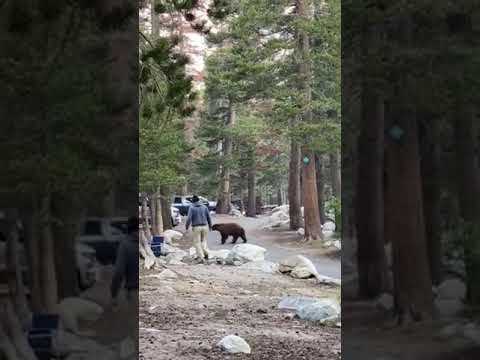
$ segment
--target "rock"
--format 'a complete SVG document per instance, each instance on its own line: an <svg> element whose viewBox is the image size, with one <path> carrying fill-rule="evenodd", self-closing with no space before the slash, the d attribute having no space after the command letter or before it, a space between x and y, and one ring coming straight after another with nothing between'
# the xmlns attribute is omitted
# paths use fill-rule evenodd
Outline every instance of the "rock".
<svg viewBox="0 0 480 360"><path fill-rule="evenodd" d="M308 271L312 276L319 277L319 275L314 265L310 260L305 257L301 255L295 255L282 260L279 264L279 271L283 273L291 273L295 270L293 269L300 268L291 275L293 276L300 275L305 276L305 272Z"/></svg>
<svg viewBox="0 0 480 360"><path fill-rule="evenodd" d="M300 319L305 320L313 321L317 321L325 323L336 323L339 321L341 312L340 304L336 301L332 299L324 298L326 299L321 299L301 307L297 310L297 314Z"/></svg>
<svg viewBox="0 0 480 360"><path fill-rule="evenodd" d="M437 298L434 303L437 310L439 314L443 317L454 317L458 315L464 310L465 306L463 302L459 300L443 299Z"/></svg>
<svg viewBox="0 0 480 360"><path fill-rule="evenodd" d="M296 297L289 296L282 298L282 299L278 305L278 308L282 310L292 310L296 311L305 306L309 304L317 302L318 300L317 298L303 297Z"/></svg>
<svg viewBox="0 0 480 360"><path fill-rule="evenodd" d="M222 260L226 260L230 252L230 250L223 249L221 250L210 250L209 253L209 257L213 259Z"/></svg>
<svg viewBox="0 0 480 360"><path fill-rule="evenodd" d="M466 324L463 330L463 336L467 339L471 341L476 345L480 345L480 329L477 325L473 323Z"/></svg>
<svg viewBox="0 0 480 360"><path fill-rule="evenodd" d="M335 232L336 226L334 222L330 221L327 221L323 224L322 229L325 232Z"/></svg>
<svg viewBox="0 0 480 360"><path fill-rule="evenodd" d="M229 264L233 264L236 261L243 263L254 261L260 261L264 260L266 249L256 245L248 244L240 244L234 246L228 255L225 261Z"/></svg>
<svg viewBox="0 0 480 360"><path fill-rule="evenodd" d="M74 333L78 333L79 329L77 324L81 321L97 321L103 313L103 308L99 305L91 301L75 297L70 297L62 300L57 306L58 312L63 328Z"/></svg>
<svg viewBox="0 0 480 360"><path fill-rule="evenodd" d="M311 270L305 267L296 267L291 271L290 275L295 278L304 279L314 277L314 274L312 274Z"/></svg>
<svg viewBox="0 0 480 360"><path fill-rule="evenodd" d="M337 240L333 242L333 246L339 250L341 250L341 241L339 240Z"/></svg>
<svg viewBox="0 0 480 360"><path fill-rule="evenodd" d="M174 272L169 269L166 269L161 272L162 273L157 274L153 274L145 276L148 278L156 278L161 280L170 279L174 279L178 278L178 275Z"/></svg>
<svg viewBox="0 0 480 360"><path fill-rule="evenodd" d="M111 360L118 359L117 354L106 346L97 343L91 339L82 337L65 331L60 330L57 334L57 338L55 344L55 354L58 357L62 357L68 354L77 353L81 353L84 359L90 359L99 358L103 360Z"/></svg>
<svg viewBox="0 0 480 360"><path fill-rule="evenodd" d="M229 214L229 215L237 217L243 216L242 215L241 211L235 208L232 208Z"/></svg>
<svg viewBox="0 0 480 360"><path fill-rule="evenodd" d="M465 299L466 293L466 285L462 280L458 279L448 279L441 283L438 287L437 291L439 299L446 300L461 300Z"/></svg>
<svg viewBox="0 0 480 360"><path fill-rule="evenodd" d="M334 242L329 240L323 242L323 246L326 248L332 247Z"/></svg>
<svg viewBox="0 0 480 360"><path fill-rule="evenodd" d="M246 263L241 266L242 269L253 270L259 271L267 273L274 273L278 271L279 265L276 263L264 260L262 261L257 261Z"/></svg>
<svg viewBox="0 0 480 360"><path fill-rule="evenodd" d="M165 230L163 234L165 241L166 244L173 245L173 241L176 241L181 239L182 237L183 239L183 235L182 233L175 230L169 229L167 230Z"/></svg>
<svg viewBox="0 0 480 360"><path fill-rule="evenodd" d="M316 277L319 283L323 285L329 285L340 286L341 284L341 280L339 279L335 279L327 276L321 275L319 275ZM343 289L342 290L343 292Z"/></svg>
<svg viewBox="0 0 480 360"><path fill-rule="evenodd" d="M300 228L297 230L297 234L303 236L305 235L305 231L304 228Z"/></svg>
<svg viewBox="0 0 480 360"><path fill-rule="evenodd" d="M187 252L179 249L176 249L176 251L170 252L166 257L166 263L170 265L180 265L182 264L182 260L189 254Z"/></svg>
<svg viewBox="0 0 480 360"><path fill-rule="evenodd" d="M234 261L233 264L235 266L241 266L242 264L242 262L240 261Z"/></svg>
<svg viewBox="0 0 480 360"><path fill-rule="evenodd" d="M244 353L249 354L251 353L251 349L249 345L245 340L238 336L233 335L229 335L225 337L217 344L217 345L225 351L229 353Z"/></svg>
<svg viewBox="0 0 480 360"><path fill-rule="evenodd" d="M393 296L387 293L384 293L378 297L375 302L375 306L379 309L383 311L389 311L393 309L394 305L394 300Z"/></svg>

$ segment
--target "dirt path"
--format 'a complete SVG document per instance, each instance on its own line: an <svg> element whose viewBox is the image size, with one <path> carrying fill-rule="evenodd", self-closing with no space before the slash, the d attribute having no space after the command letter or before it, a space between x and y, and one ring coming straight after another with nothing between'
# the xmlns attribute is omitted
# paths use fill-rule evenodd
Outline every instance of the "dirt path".
<svg viewBox="0 0 480 360"><path fill-rule="evenodd" d="M314 279L301 280L277 273L265 273L233 266L184 264L168 267L177 274L175 279L158 278L158 271L141 271L140 311L139 315L140 359L149 360L252 359L256 360L313 359L341 359L341 329L323 326L294 318L292 313L286 313L278 309L278 304L283 297L288 295L321 298L326 297L340 299L340 288L319 285ZM277 234L259 230L262 219L238 218L234 220L246 228L249 242L267 248L267 260L277 260L287 255L303 253L315 262L322 274L339 274L340 260L328 258L320 248L308 247L301 253L296 234ZM252 350L250 355L241 354L229 355L217 348L216 344L226 335L239 335L248 342ZM220 245L218 233L210 233L208 240L211 249L232 248L231 244ZM214 222L233 221L231 217L215 217ZM191 242L183 240L176 245L189 249ZM319 264L329 261L326 272Z"/></svg>
<svg viewBox="0 0 480 360"><path fill-rule="evenodd" d="M265 223L266 217L253 218L241 217L234 217L222 215L217 215L212 218L214 223L236 222L245 228L249 243L258 245L267 249L266 259L274 262L278 262L285 257L292 255L304 255L310 259L315 265L320 274L339 279L341 278L341 264L340 251L327 251L317 244L300 244L301 236L291 231L275 231L263 230L262 227ZM225 245L221 245L219 232L210 232L208 238L208 243L210 248L215 250L220 249L229 249L233 246L230 238ZM185 233L184 222L175 229ZM237 242L241 243L241 239Z"/></svg>

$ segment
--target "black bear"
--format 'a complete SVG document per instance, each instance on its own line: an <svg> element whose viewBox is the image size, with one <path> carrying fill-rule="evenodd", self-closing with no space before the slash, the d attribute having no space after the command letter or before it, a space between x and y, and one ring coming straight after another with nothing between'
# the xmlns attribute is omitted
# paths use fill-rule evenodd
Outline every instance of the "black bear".
<svg viewBox="0 0 480 360"><path fill-rule="evenodd" d="M245 233L245 230L239 225L235 223L223 223L221 224L216 224L212 226L212 230L220 232L221 236L221 243L224 244L229 236L233 237L232 243L235 244L238 238L241 237L246 244L247 240Z"/></svg>

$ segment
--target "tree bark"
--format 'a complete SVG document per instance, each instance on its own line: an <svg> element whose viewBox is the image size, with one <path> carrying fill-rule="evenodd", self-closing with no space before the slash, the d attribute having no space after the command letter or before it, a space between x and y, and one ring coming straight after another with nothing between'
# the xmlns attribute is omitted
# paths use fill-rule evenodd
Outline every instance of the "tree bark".
<svg viewBox="0 0 480 360"><path fill-rule="evenodd" d="M216 211L219 214L228 214L230 210L231 198L230 189L231 165L228 163L231 161L233 145L233 140L230 134L226 134L224 139L223 160L221 175L221 180L217 204ZM231 129L235 123L235 111L233 102L230 99L228 113L227 132Z"/></svg>
<svg viewBox="0 0 480 360"><path fill-rule="evenodd" d="M431 319L433 310L433 303L430 272L425 229L418 143L417 122L414 111L408 108L408 103L404 102L404 108L398 111L397 125L405 132L402 139L398 141L388 140L386 157L388 185L386 193L387 197L388 231L387 233L392 243L393 253L393 264L395 287L395 306L398 317L399 324L406 324L413 320ZM407 87L403 85L404 101L408 98Z"/></svg>
<svg viewBox="0 0 480 360"><path fill-rule="evenodd" d="M174 228L173 227L171 219L171 201L169 197L169 191L167 187L163 186L161 186L160 191L160 193L162 197L161 208L162 206L161 213L162 211L163 225L164 231L170 229Z"/></svg>
<svg viewBox="0 0 480 360"><path fill-rule="evenodd" d="M340 158L340 154L337 152L333 152L329 154L330 166L330 180L332 187L332 194L336 199L341 200L341 177Z"/></svg>
<svg viewBox="0 0 480 360"><path fill-rule="evenodd" d="M365 83L362 92L362 115L358 154L358 172L356 212L357 216L357 238L358 242L357 257L359 276L359 292L361 297L373 298L379 295L388 288L388 277L384 238L384 193L383 189L384 171L384 104L382 99L374 93L369 84Z"/></svg>
<svg viewBox="0 0 480 360"><path fill-rule="evenodd" d="M318 202L318 197L316 175L315 156L312 150L308 146L308 141L302 148L302 157L311 159L308 163L302 165L302 196L304 208L305 238L307 241L312 240L322 240L322 234ZM312 106L312 91L311 84L313 76L312 75L310 45L310 39L308 33L300 26L297 30L298 51L300 59L299 66L299 81L303 97L304 107L302 117L302 121L307 124L312 123L313 119ZM297 0L296 3L298 17L302 20L310 20L312 16L310 9L311 2L308 0Z"/></svg>
<svg viewBox="0 0 480 360"><path fill-rule="evenodd" d="M478 279L480 278L480 241L478 238L480 231L478 227L480 215L480 180L478 164L478 160L476 155L477 131L475 124L476 119L474 109L470 104L463 104L458 111L458 116L455 120L455 133L457 154L458 174L458 192L460 208L460 214L465 224L466 229L465 240L465 260L467 275L467 295L469 302L473 305L480 305L480 283Z"/></svg>
<svg viewBox="0 0 480 360"><path fill-rule="evenodd" d="M51 195L48 194L43 196L41 211L42 216L41 221L41 238L42 238L40 250L42 255L40 259L41 280L44 310L48 312L54 312L58 301L58 297L57 278L55 264L55 246L52 232L51 205Z"/></svg>
<svg viewBox="0 0 480 360"><path fill-rule="evenodd" d="M425 132L425 136L422 142L422 172L424 204L425 217L430 269L433 284L438 285L442 279L442 239L441 216L441 185L439 181L441 177L441 169L442 165L441 160L440 119L428 119L428 131Z"/></svg>
<svg viewBox="0 0 480 360"><path fill-rule="evenodd" d="M256 217L257 213L256 204L256 162L255 151L253 150L250 155L251 159L250 160L251 162L250 167L248 170L248 200L247 211L246 213L248 217Z"/></svg>
<svg viewBox="0 0 480 360"><path fill-rule="evenodd" d="M326 222L325 205L325 201L324 190L325 186L324 177L324 156L320 155L315 155L316 176L318 197L318 204L321 223L322 225Z"/></svg>
<svg viewBox="0 0 480 360"><path fill-rule="evenodd" d="M300 197L301 199L300 178L300 158L301 154L299 145L296 141L292 139L291 142L289 169L288 197L289 203L290 230L298 230L301 226L301 204Z"/></svg>
<svg viewBox="0 0 480 360"><path fill-rule="evenodd" d="M162 202L160 190L160 187L158 187L153 199L152 203L155 202L155 220L156 226L155 231L155 235L160 235L163 233L164 229L163 224L164 222L162 216ZM153 219L153 215L152 213L152 217Z"/></svg>

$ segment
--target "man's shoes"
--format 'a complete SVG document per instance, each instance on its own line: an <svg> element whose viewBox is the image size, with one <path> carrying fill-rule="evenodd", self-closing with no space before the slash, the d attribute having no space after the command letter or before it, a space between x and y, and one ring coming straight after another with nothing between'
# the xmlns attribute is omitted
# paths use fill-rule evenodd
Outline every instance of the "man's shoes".
<svg viewBox="0 0 480 360"><path fill-rule="evenodd" d="M209 260L209 255L207 254L205 254L205 258L204 256L205 260Z"/></svg>

